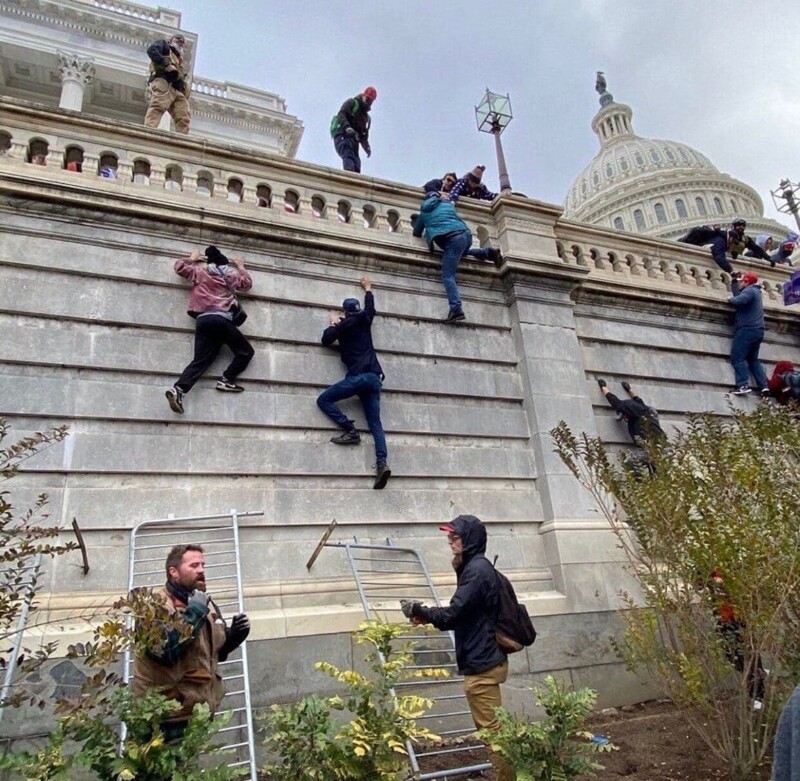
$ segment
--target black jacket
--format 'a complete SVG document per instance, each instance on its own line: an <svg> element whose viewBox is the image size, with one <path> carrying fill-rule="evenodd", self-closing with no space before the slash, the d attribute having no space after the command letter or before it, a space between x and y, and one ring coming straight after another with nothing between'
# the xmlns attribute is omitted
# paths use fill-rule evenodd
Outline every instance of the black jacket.
<svg viewBox="0 0 800 781"><path fill-rule="evenodd" d="M613 409L621 414L626 418L629 436L634 443L666 436L653 409L646 405L639 395L627 400L622 400L612 393L607 393L606 398Z"/></svg>
<svg viewBox="0 0 800 781"><path fill-rule="evenodd" d="M356 132L358 141L362 143L368 142L369 132L371 121L369 114L370 108L364 100L362 94L345 101L337 114L331 122L331 136L335 137L344 133L349 126Z"/></svg>
<svg viewBox="0 0 800 781"><path fill-rule="evenodd" d="M419 617L441 630L454 630L457 663L460 674L475 675L489 670L506 661L507 656L499 647L495 638L496 625L499 608L499 587L494 567L485 555L487 536L485 526L475 516L463 515L455 519L451 524L463 543L462 563L457 570L457 588L448 607L420 607Z"/></svg>
<svg viewBox="0 0 800 781"><path fill-rule="evenodd" d="M341 359L347 368L347 377L371 372L377 374L382 380L384 376L373 346L371 334L371 325L376 313L373 292L366 292L363 311L348 314L336 324L325 329L322 336L322 344L329 347L338 340Z"/></svg>

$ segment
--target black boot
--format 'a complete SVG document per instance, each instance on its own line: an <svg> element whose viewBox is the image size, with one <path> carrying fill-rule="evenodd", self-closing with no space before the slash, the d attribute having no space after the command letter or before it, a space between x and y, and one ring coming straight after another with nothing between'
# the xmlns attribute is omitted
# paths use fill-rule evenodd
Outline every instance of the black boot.
<svg viewBox="0 0 800 781"><path fill-rule="evenodd" d="M332 437L330 441L335 444L344 445L355 445L360 444L361 439L359 434L354 428L344 432L336 437Z"/></svg>
<svg viewBox="0 0 800 781"><path fill-rule="evenodd" d="M372 488L380 490L385 487L391 474L391 470L385 462L378 462L376 465L376 477Z"/></svg>

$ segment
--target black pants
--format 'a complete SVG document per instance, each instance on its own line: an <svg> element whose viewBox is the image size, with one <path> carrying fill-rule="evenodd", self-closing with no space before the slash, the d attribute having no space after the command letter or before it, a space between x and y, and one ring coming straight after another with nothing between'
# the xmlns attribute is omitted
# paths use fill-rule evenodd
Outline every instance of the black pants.
<svg viewBox="0 0 800 781"><path fill-rule="evenodd" d="M233 359L222 375L226 379L232 381L245 370L254 354L254 350L247 339L231 321L220 315L205 315L197 319L195 336L194 357L191 363L186 367L174 386L186 394L213 362L223 345L227 345L234 354Z"/></svg>

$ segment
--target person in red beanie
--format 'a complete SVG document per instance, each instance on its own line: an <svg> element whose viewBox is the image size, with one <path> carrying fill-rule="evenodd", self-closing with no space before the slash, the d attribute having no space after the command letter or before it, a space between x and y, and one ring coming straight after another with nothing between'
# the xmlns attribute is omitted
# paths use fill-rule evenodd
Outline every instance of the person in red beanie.
<svg viewBox="0 0 800 781"><path fill-rule="evenodd" d="M732 275L731 290L733 295L728 300L736 308L734 337L731 349L730 359L735 375L735 387L731 392L735 395L745 395L751 392L748 375L752 374L762 395L766 397L770 394L767 377L759 358L759 351L765 332L762 294L758 277L754 272L738 273Z"/></svg>
<svg viewBox="0 0 800 781"><path fill-rule="evenodd" d="M361 173L361 161L359 155L359 145L363 148L368 158L372 155L369 140L369 133L371 122L369 113L373 104L377 97L377 90L372 86L368 86L358 95L345 101L338 112L331 121L330 130L336 152L342 158L343 170Z"/></svg>

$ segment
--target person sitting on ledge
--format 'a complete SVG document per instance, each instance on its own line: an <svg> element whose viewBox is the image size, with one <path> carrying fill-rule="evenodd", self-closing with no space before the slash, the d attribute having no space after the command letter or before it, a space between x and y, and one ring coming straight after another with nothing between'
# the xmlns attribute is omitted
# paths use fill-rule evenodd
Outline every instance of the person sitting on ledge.
<svg viewBox="0 0 800 781"><path fill-rule="evenodd" d="M711 245L711 253L712 257L719 267L729 273L733 273L733 267L726 257L728 251L734 260L746 249L750 250L753 256L766 261L775 267L775 262L765 250L761 247L750 237L745 234L746 220L738 218L732 222L730 228L724 232L719 225L709 226L705 225L693 228L684 236L676 241L697 246Z"/></svg>

